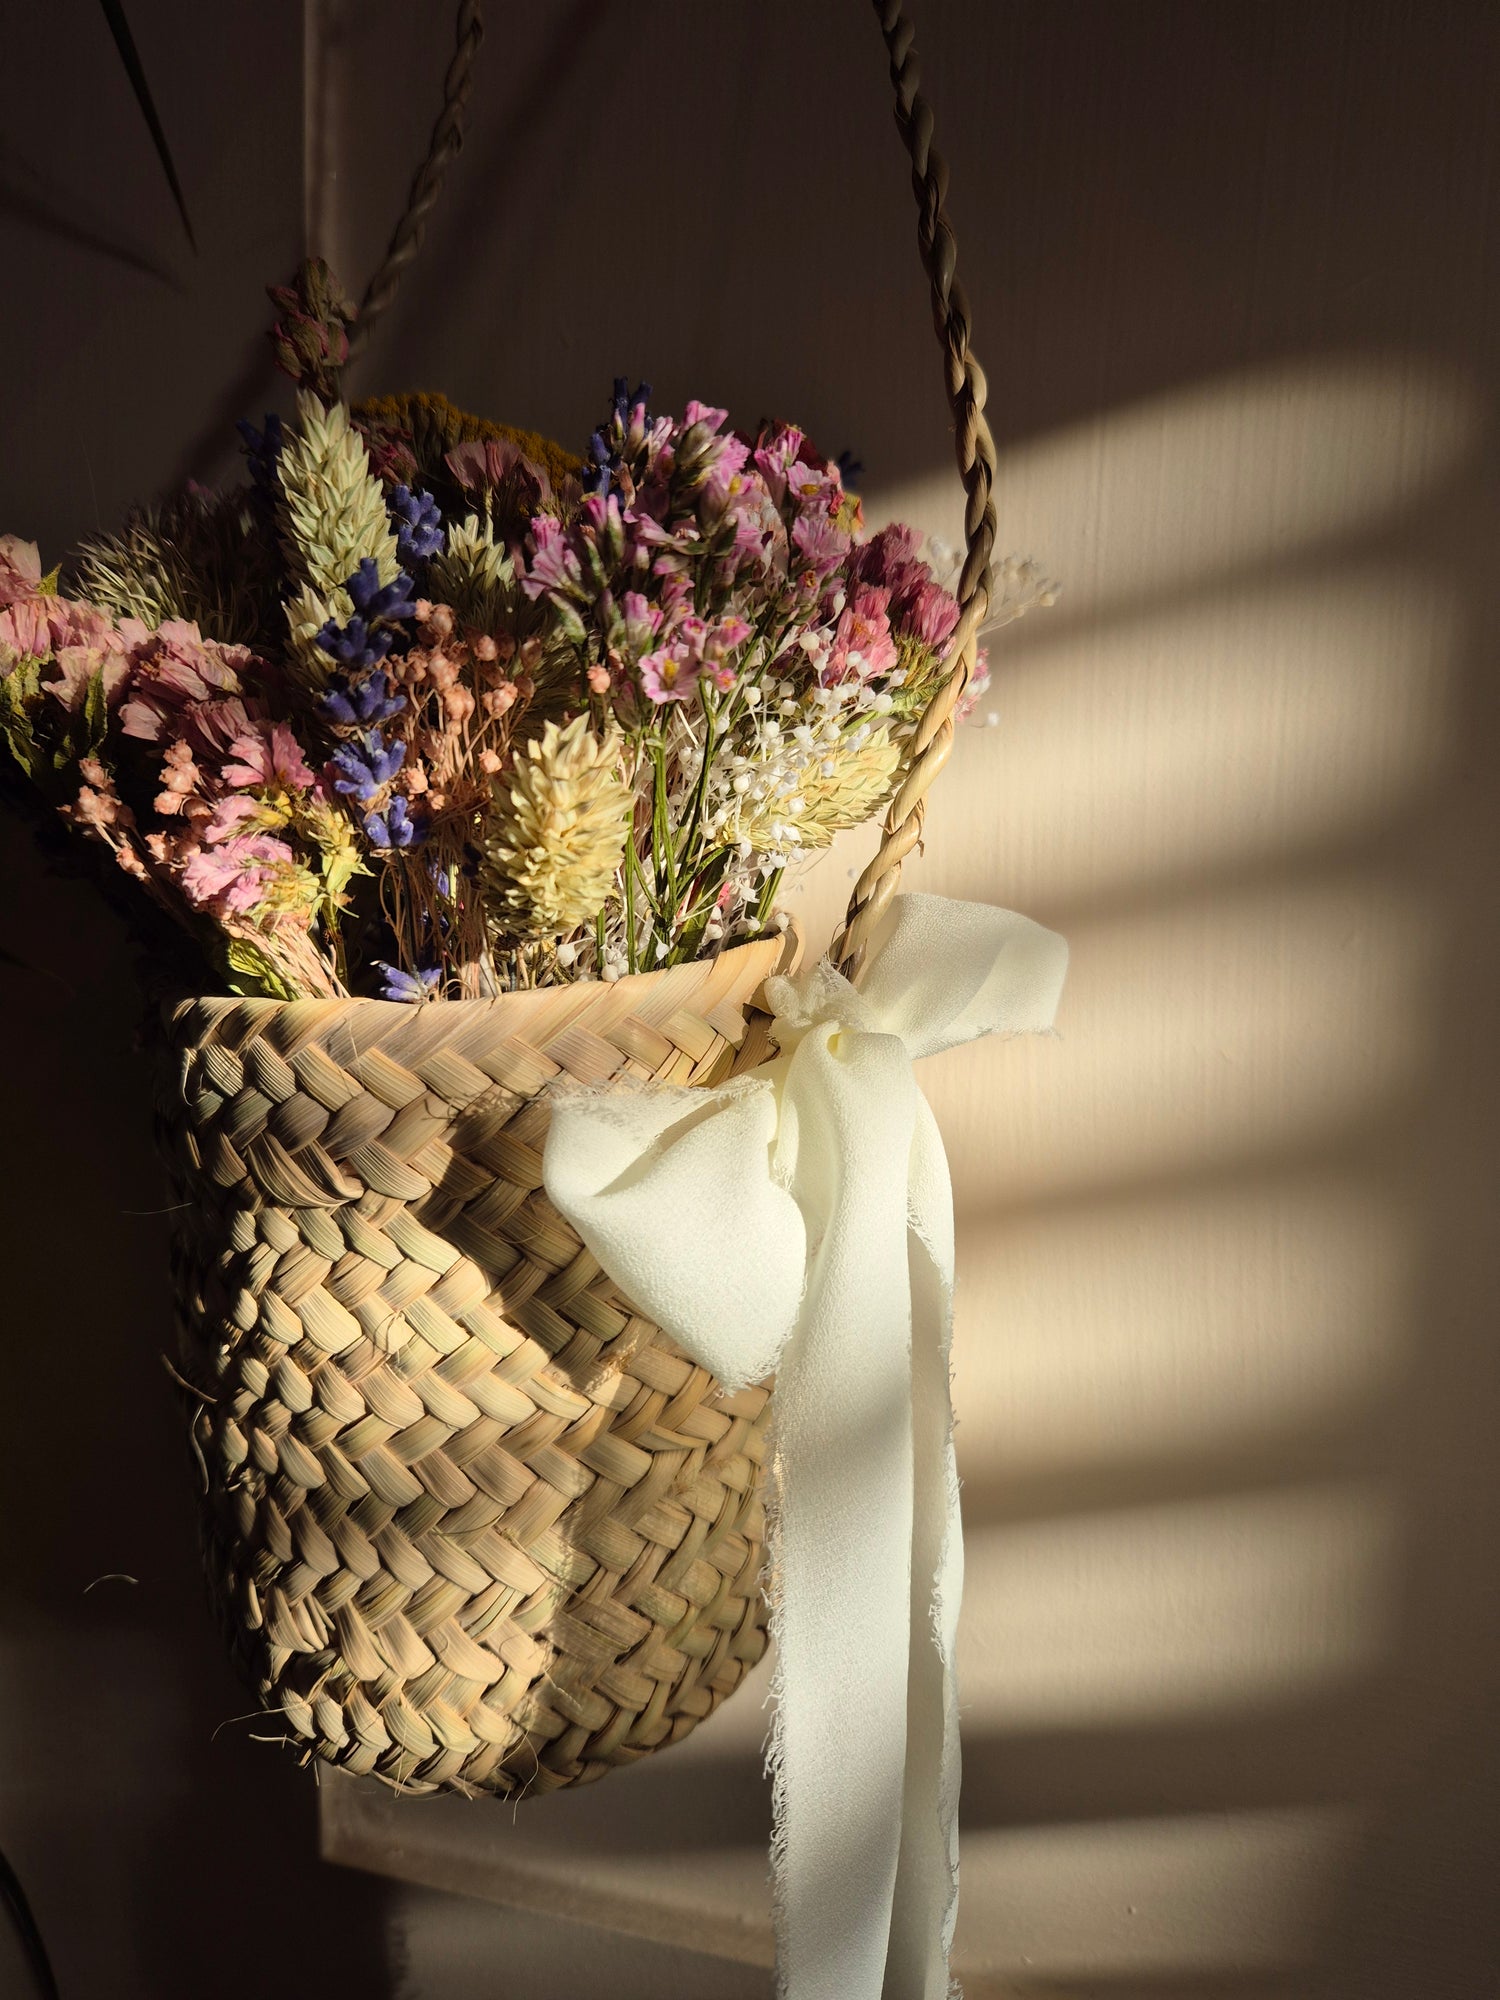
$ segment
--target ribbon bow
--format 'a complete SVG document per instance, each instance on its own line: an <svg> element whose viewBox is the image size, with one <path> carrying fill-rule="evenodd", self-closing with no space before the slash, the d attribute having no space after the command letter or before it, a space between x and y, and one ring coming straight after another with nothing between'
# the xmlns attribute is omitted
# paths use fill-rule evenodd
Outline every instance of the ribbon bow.
<svg viewBox="0 0 1500 2000"><path fill-rule="evenodd" d="M777 1661L771 1754L779 1992L794 2000L945 2000L957 1895L958 1720L953 1655L962 1582L962 1545L949 1390L953 1232L951 1185L939 1130L912 1072L913 1060L988 1034L1050 1028L1066 968L1065 942L1022 916L981 905L910 894L894 899L874 939L858 989L824 961L799 977L766 982L780 1056L758 1071L715 1089L667 1088L615 1095L558 1095L544 1158L546 1192L624 1293L732 1390L775 1373L769 1578Z"/></svg>

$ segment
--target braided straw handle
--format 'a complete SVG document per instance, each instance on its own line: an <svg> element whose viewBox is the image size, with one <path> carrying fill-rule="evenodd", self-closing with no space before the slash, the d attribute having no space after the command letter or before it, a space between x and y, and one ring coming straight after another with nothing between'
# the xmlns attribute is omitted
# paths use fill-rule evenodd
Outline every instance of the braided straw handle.
<svg viewBox="0 0 1500 2000"><path fill-rule="evenodd" d="M481 0L459 0L455 26L455 46L444 80L443 103L431 135L427 151L412 180L405 205L380 265L367 284L349 342L349 360L353 360L366 346L374 326L394 298L405 272L421 249L427 218L436 202L453 159L462 148L467 103L472 87L475 63L484 35Z"/></svg>
<svg viewBox="0 0 1500 2000"><path fill-rule="evenodd" d="M846 977L856 977L877 923L896 891L904 858L921 841L926 794L946 762L953 742L955 708L973 674L979 631L989 607L996 518L992 495L995 464L993 441L984 413L987 381L970 348L970 313L966 292L956 273L956 239L945 207L948 166L932 142L934 113L921 91L914 31L899 0L873 0L888 50L896 121L912 163L912 183L918 205L918 251L929 278L935 329L944 354L946 391L953 415L957 463L966 493L966 555L958 588L960 618L948 650L949 670L920 721L903 785L888 809L880 847L855 886L841 932L830 953Z"/></svg>

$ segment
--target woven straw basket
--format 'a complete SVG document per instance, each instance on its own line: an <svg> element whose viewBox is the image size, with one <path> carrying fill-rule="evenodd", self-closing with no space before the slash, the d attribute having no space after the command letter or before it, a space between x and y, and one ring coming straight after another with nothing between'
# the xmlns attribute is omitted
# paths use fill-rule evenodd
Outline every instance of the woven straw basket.
<svg viewBox="0 0 1500 2000"><path fill-rule="evenodd" d="M370 1000L195 1000L171 1010L158 1127L180 1201L174 1246L180 1375L192 1393L209 1583L236 1658L258 1695L319 1758L412 1790L545 1791L590 1780L686 1734L732 1690L765 1649L760 1496L768 1389L727 1394L621 1297L540 1189L552 1080L713 1083L765 1057L768 1025L749 1003L786 951L779 937L663 973L419 1008Z"/></svg>
<svg viewBox="0 0 1500 2000"><path fill-rule="evenodd" d="M168 1011L158 1131L178 1192L174 1249L180 1379L190 1398L210 1587L237 1659L259 1697L317 1757L413 1791L540 1792L584 1782L683 1737L731 1691L764 1650L762 1479L769 1388L729 1395L620 1295L541 1191L551 1081L716 1083L765 1059L770 1026L753 999L786 952L780 937L660 973L422 1008L367 1000L195 1000ZM949 672L918 725L877 853L859 878L833 958L853 978L922 829L926 795L952 748L954 709L971 675L991 584L993 448L944 199L947 178L901 0L874 0L889 58L965 495L965 555ZM414 249L403 224L361 310L365 331ZM456 58L434 149L455 152L466 69ZM478 46L477 0L460 7L461 49ZM432 188L419 173L412 201L430 206Z"/></svg>

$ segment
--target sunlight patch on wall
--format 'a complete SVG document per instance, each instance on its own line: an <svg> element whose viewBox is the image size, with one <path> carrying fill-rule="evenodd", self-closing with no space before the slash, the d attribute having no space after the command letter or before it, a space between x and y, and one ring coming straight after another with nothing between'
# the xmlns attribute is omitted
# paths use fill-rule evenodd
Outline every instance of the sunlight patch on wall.
<svg viewBox="0 0 1500 2000"><path fill-rule="evenodd" d="M1440 579L1387 560L1291 578L1270 574L1121 620L1103 602L1071 625L1047 629L1060 610L1037 613L996 644L994 691L983 702L1000 726L963 732L930 812L931 855L947 893L984 898L997 877L1015 884L1006 893L1060 910L1071 904L1136 906L1152 892L1317 851L1367 827L1433 778L1447 736L1449 663L1462 639L1460 606Z"/></svg>
<svg viewBox="0 0 1500 2000"><path fill-rule="evenodd" d="M961 1218L997 1214L1006 1207L1103 1199L1143 1183L1294 1165L1387 1115L1417 1087L1426 1069L1435 942L1432 915L1409 889L1383 875L1363 873L1205 897L1154 918L1124 916L1071 928L1072 963L1057 1026L1062 1043L1040 1038L988 1041L921 1064L921 1081L950 1143Z"/></svg>
<svg viewBox="0 0 1500 2000"><path fill-rule="evenodd" d="M960 1660L967 1728L982 1732L1222 1713L1354 1680L1377 1662L1388 1619L1388 1573L1394 1530L1389 1494L1376 1480L1347 1480L1156 1508L968 1530L968 1580Z"/></svg>
<svg viewBox="0 0 1500 2000"><path fill-rule="evenodd" d="M1032 553L1079 598L1125 605L1243 573L1326 558L1346 547L1351 535L1386 532L1411 509L1427 506L1470 453L1488 407L1483 386L1441 361L1393 355L1322 353L1219 374L1007 446L998 495L1001 551ZM870 520L906 519L957 542L962 532L962 494L952 469L944 464L924 478L864 494Z"/></svg>
<svg viewBox="0 0 1500 2000"><path fill-rule="evenodd" d="M1413 1247L1396 1199L1327 1172L1274 1180L1025 1216L997 1231L976 1217L960 1237L957 1352L961 1458L969 1514L1045 1480L1059 1505L1067 1505L1067 1479L1122 1482L1176 1465L1197 1466L1209 1480L1228 1458L1248 1481L1287 1458L1337 1455L1395 1392L1405 1364L1403 1334L1413 1286Z"/></svg>

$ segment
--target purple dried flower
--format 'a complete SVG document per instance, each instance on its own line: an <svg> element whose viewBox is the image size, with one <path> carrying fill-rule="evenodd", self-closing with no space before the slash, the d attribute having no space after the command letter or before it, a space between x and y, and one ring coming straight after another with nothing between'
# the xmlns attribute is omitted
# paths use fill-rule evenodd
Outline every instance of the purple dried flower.
<svg viewBox="0 0 1500 2000"><path fill-rule="evenodd" d="M397 775L404 761L406 745L400 741L387 747L378 729L372 729L357 743L340 745L333 753L330 763L336 774L333 779L334 789L362 801L370 800Z"/></svg>
<svg viewBox="0 0 1500 2000"><path fill-rule="evenodd" d="M430 495L423 493L414 494L405 484L396 487L389 501L390 512L397 523L397 552L402 563L411 566L424 562L441 552L444 544L444 532L438 507Z"/></svg>
<svg viewBox="0 0 1500 2000"><path fill-rule="evenodd" d="M416 1004L435 998L441 979L441 970L437 966L420 968L417 972L410 972L383 961L374 961L375 966L386 975L380 997L389 1001Z"/></svg>
<svg viewBox="0 0 1500 2000"><path fill-rule="evenodd" d="M614 381L611 415L589 440L583 484L586 492L604 494L613 490L626 449L634 453L645 442L650 423L648 406L652 386L643 382L630 391L627 377L616 377Z"/></svg>
<svg viewBox="0 0 1500 2000"><path fill-rule="evenodd" d="M259 430L248 420L240 420L237 429L244 445L251 481L260 496L272 495L276 492L278 459L285 440L284 422L277 413L266 413L263 429Z"/></svg>
<svg viewBox="0 0 1500 2000"><path fill-rule="evenodd" d="M344 586L354 606L355 612L372 624L380 619L401 620L414 618L415 607L412 601L413 581L405 572L399 571L389 584L380 585L377 563L371 558L362 559L355 573L347 579Z"/></svg>
<svg viewBox="0 0 1500 2000"><path fill-rule="evenodd" d="M366 727L380 723L401 712L406 706L405 696L391 691L385 671L376 671L358 678L336 675L319 700L319 705L337 727Z"/></svg>
<svg viewBox="0 0 1500 2000"><path fill-rule="evenodd" d="M375 666L391 652L394 636L387 632L373 631L364 617L355 616L344 625L331 618L316 634L317 645L346 668L357 671Z"/></svg>
<svg viewBox="0 0 1500 2000"><path fill-rule="evenodd" d="M651 384L639 383L633 392L628 390L628 377L614 378L613 411L615 419L624 427L628 427L632 421L639 420L643 427L649 420L647 405L652 392Z"/></svg>
<svg viewBox="0 0 1500 2000"><path fill-rule="evenodd" d="M374 847L384 850L409 848L420 843L419 829L410 814L406 799L398 795L392 798L385 810L372 812L365 817L364 831Z"/></svg>

